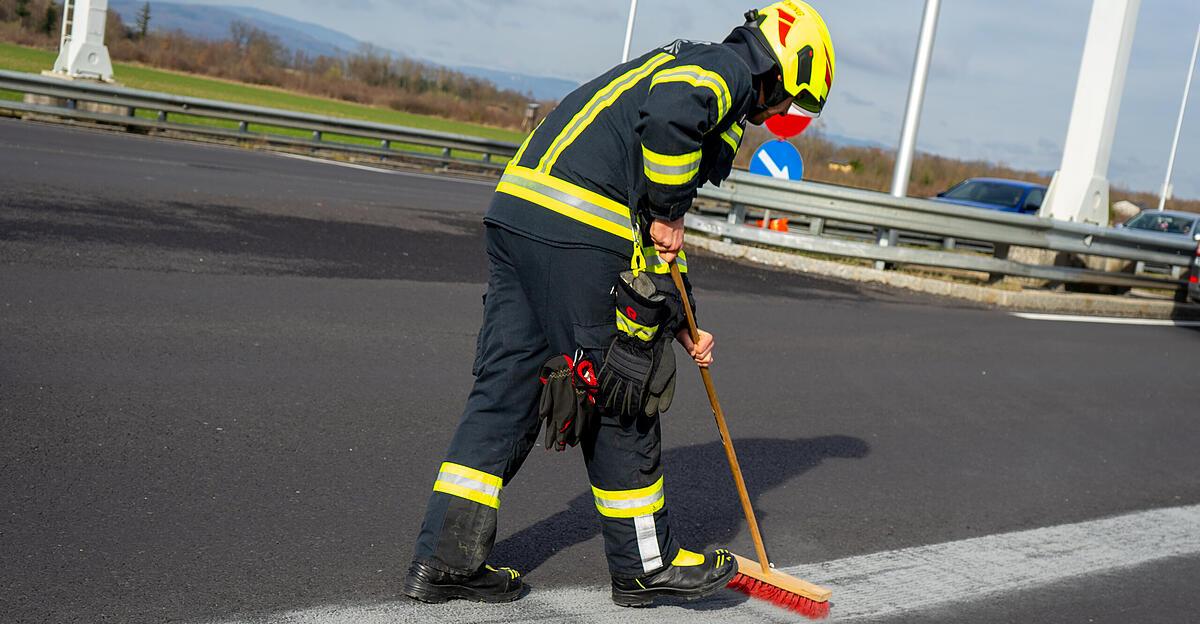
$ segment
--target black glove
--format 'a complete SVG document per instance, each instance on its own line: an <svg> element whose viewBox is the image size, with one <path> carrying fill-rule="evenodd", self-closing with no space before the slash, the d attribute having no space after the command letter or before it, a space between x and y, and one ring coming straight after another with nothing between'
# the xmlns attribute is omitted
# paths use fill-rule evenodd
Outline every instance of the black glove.
<svg viewBox="0 0 1200 624"><path fill-rule="evenodd" d="M646 416L653 417L668 410L672 402L675 389L676 363L674 350L671 341L670 335L666 334L662 339L664 343L662 353L658 363L650 379L647 389L647 397L644 410Z"/></svg>
<svg viewBox="0 0 1200 624"><path fill-rule="evenodd" d="M568 356L560 355L550 359L541 367L540 376L543 386L539 401L539 417L546 420L545 448L563 451L568 446L576 446L593 420L595 405L595 394L599 386L591 362L581 357L578 362Z"/></svg>
<svg viewBox="0 0 1200 624"><path fill-rule="evenodd" d="M621 272L615 292L617 334L608 350L600 374L600 391L604 401L604 407L611 413L618 416L637 416L645 413L652 378L661 361L664 348L672 335L663 326L670 320L671 310L665 297L657 291L654 282L643 272L634 277L631 271ZM665 391L666 379L659 386Z"/></svg>
<svg viewBox="0 0 1200 624"><path fill-rule="evenodd" d="M647 390L648 396L644 410L647 416L651 416L668 411L673 399L675 388L676 361L673 346L670 342L680 329L687 327L686 320L683 310L683 301L669 274L654 274L650 275L659 294L664 296L668 311L668 318L663 324L663 351L658 364L653 373Z"/></svg>

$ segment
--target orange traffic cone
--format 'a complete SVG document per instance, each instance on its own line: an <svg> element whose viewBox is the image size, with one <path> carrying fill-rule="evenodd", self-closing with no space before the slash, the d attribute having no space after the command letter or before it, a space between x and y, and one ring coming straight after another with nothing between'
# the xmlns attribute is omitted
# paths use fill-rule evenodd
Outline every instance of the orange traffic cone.
<svg viewBox="0 0 1200 624"><path fill-rule="evenodd" d="M759 219L753 223L756 227L769 229L773 231L784 232L788 232L788 218L777 218L775 219L770 219L768 223L764 226L763 220Z"/></svg>

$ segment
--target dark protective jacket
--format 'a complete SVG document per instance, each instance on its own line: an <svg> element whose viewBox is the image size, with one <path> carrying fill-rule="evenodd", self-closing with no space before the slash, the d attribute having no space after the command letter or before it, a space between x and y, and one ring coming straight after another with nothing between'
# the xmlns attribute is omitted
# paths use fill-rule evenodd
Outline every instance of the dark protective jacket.
<svg viewBox="0 0 1200 624"><path fill-rule="evenodd" d="M649 268L659 274L669 269L657 260L647 234L649 219L678 219L686 213L703 182L718 184L728 176L745 127L745 117L756 101L752 69L756 60L733 34L724 44L678 41L617 66L568 95L526 139L502 176L485 220L549 244L601 248L630 258L634 251L630 207L635 209Z"/></svg>

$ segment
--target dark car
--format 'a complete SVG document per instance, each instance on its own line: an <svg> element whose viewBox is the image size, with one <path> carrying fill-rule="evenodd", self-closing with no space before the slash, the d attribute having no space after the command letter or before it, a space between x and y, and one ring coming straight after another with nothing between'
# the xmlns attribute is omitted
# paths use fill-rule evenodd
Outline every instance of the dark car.
<svg viewBox="0 0 1200 624"><path fill-rule="evenodd" d="M1188 274L1188 281L1187 296L1192 302L1200 303L1200 242L1199 242L1193 258L1192 265Z"/></svg>
<svg viewBox="0 0 1200 624"><path fill-rule="evenodd" d="M1022 181L994 178L970 178L939 194L931 200L941 202L1013 213L1034 214L1039 210L1047 189L1044 185Z"/></svg>
<svg viewBox="0 0 1200 624"><path fill-rule="evenodd" d="M1152 232L1173 238L1192 240L1196 240L1195 236L1200 235L1200 214L1180 211L1146 209L1123 224L1122 227L1135 230Z"/></svg>
<svg viewBox="0 0 1200 624"><path fill-rule="evenodd" d="M1137 215L1117 227L1153 234L1164 239L1188 241L1195 245L1200 243L1200 214L1181 211L1144 209ZM1168 274L1173 278L1184 278L1189 280L1188 295L1194 300L1200 300L1200 286L1193 280L1200 276L1200 257L1193 257L1192 266L1187 269L1175 266L1139 262L1136 271L1143 272Z"/></svg>

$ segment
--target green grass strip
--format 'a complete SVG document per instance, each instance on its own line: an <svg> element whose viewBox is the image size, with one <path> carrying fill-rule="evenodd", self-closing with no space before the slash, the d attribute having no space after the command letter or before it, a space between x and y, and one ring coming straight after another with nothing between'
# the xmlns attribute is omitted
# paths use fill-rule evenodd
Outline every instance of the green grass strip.
<svg viewBox="0 0 1200 624"><path fill-rule="evenodd" d="M517 143L523 140L523 134L515 131L415 114L294 93L270 87L258 86L120 63L115 63L114 77L118 83L131 88L301 112L458 134ZM52 68L57 52L0 42L0 69L33 73Z"/></svg>

